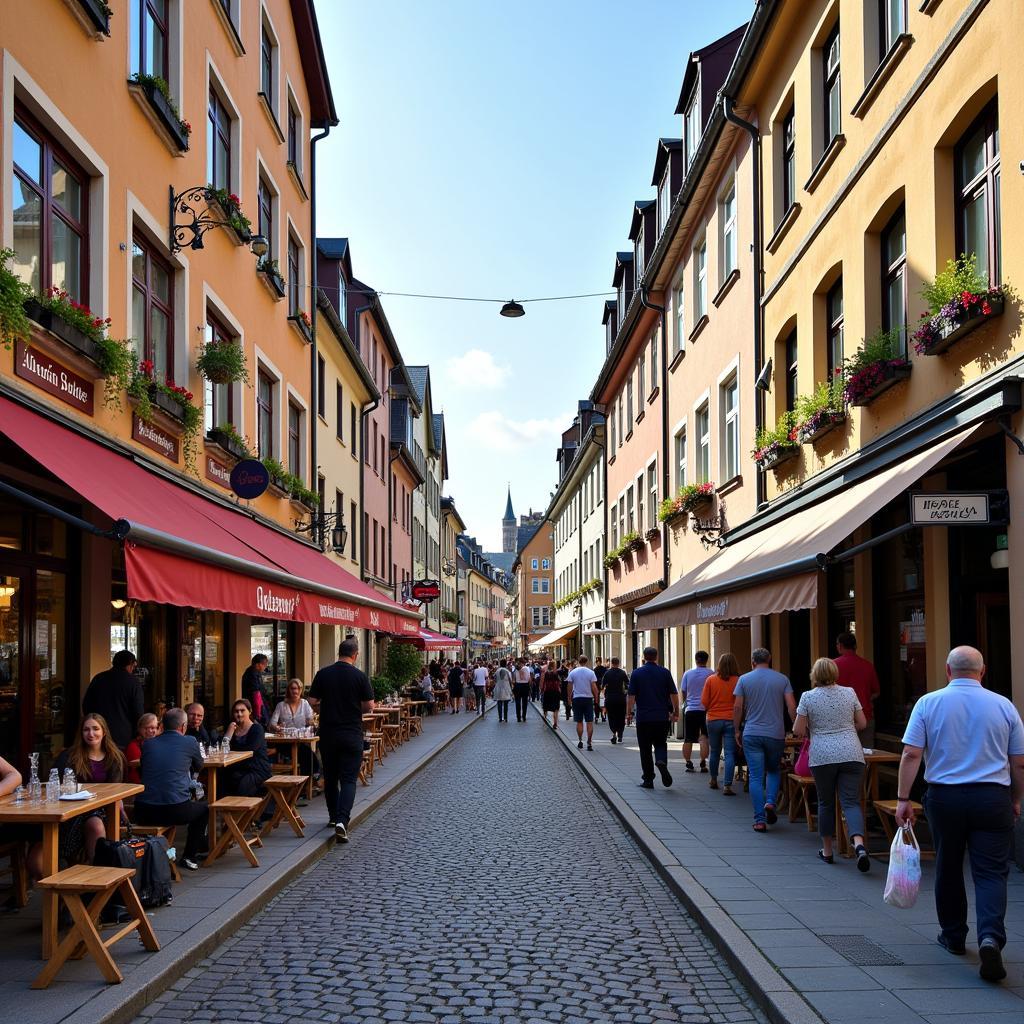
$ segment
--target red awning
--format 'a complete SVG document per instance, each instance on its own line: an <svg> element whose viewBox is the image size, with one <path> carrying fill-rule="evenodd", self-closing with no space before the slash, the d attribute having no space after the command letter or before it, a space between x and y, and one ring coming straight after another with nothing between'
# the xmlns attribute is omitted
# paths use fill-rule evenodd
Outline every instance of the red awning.
<svg viewBox="0 0 1024 1024"><path fill-rule="evenodd" d="M289 620L326 623L417 636L421 617L384 596L342 568L318 550L255 520L251 515L220 504L173 482L133 460L0 396L0 432L86 500L114 520L126 520L130 527L124 547L130 599Z"/></svg>
<svg viewBox="0 0 1024 1024"><path fill-rule="evenodd" d="M455 638L423 629L419 629L418 636L404 635L399 638L404 642L411 643L419 649L428 651L458 649L462 648L462 641Z"/></svg>

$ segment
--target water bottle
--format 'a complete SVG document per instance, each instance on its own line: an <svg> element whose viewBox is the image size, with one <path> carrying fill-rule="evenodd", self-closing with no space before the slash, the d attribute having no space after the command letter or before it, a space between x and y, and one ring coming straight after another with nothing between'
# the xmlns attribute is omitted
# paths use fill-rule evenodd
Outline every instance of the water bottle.
<svg viewBox="0 0 1024 1024"><path fill-rule="evenodd" d="M62 795L75 794L77 791L77 780L74 772L70 767L66 767L64 773L61 788Z"/></svg>
<svg viewBox="0 0 1024 1024"><path fill-rule="evenodd" d="M61 793L61 784L58 772L56 768L52 768L50 772L46 786L46 803L54 803L58 801Z"/></svg>

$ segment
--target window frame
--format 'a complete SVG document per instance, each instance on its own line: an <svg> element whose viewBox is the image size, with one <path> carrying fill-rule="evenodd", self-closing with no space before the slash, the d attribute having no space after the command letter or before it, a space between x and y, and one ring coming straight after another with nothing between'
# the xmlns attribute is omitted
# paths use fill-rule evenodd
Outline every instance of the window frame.
<svg viewBox="0 0 1024 1024"><path fill-rule="evenodd" d="M997 98L993 98L962 135L954 147L956 245L958 254L967 254L965 214L969 205L983 194L986 220L987 262L989 284L993 287L1001 282L1001 143L999 131L998 106ZM969 181L964 180L962 170L962 157L967 143L980 129L984 130L985 163L980 173Z"/></svg>
<svg viewBox="0 0 1024 1024"><path fill-rule="evenodd" d="M711 429L710 402L706 399L697 409L695 415L695 422L697 433L697 464L696 469L697 483L705 483L711 480Z"/></svg>
<svg viewBox="0 0 1024 1024"><path fill-rule="evenodd" d="M344 388L341 380L336 380L336 438L338 442L344 443Z"/></svg>
<svg viewBox="0 0 1024 1024"><path fill-rule="evenodd" d="M796 201L796 151L795 128L795 105L791 105L782 122L782 135L781 158L782 212L784 217L792 209Z"/></svg>
<svg viewBox="0 0 1024 1024"><path fill-rule="evenodd" d="M783 344L785 367L785 392L786 412L794 412L796 400L798 396L798 370L799 356L798 333L795 327L785 338Z"/></svg>
<svg viewBox="0 0 1024 1024"><path fill-rule="evenodd" d="M826 293L825 305L826 337L826 359L829 383L831 382L837 370L842 367L844 356L843 352L845 323L844 312L843 279L842 274ZM835 307L838 301L838 313Z"/></svg>
<svg viewBox="0 0 1024 1024"><path fill-rule="evenodd" d="M720 447L721 471L721 480L726 481L731 480L740 475L740 416L738 370L733 370L719 386L719 400L722 443ZM730 443L733 449L730 454Z"/></svg>
<svg viewBox="0 0 1024 1024"><path fill-rule="evenodd" d="M734 179L720 203L721 263L720 277L723 284L733 271L738 268L738 209L736 184ZM731 215L729 212L731 200Z"/></svg>
<svg viewBox="0 0 1024 1024"><path fill-rule="evenodd" d="M235 422L234 407L234 390L231 384L216 384L204 378L204 424L207 431ZM226 326L224 322L213 310L208 308L206 320L206 343L214 341L223 343L229 341L240 344L240 338ZM219 392L226 396L227 413L225 418L217 415L219 404Z"/></svg>
<svg viewBox="0 0 1024 1024"><path fill-rule="evenodd" d="M702 133L700 110L700 71L689 102L685 107L684 120L684 147L685 167L688 172L699 146Z"/></svg>
<svg viewBox="0 0 1024 1024"><path fill-rule="evenodd" d="M144 335L139 353L140 359L150 360L157 367L151 334L152 312L153 305L166 316L168 327L166 361L167 375L173 378L175 365L175 336L174 307L175 273L173 265L157 249L154 243L136 231L133 235L132 247L138 246L145 255L145 277L141 282L134 272L134 252L131 253L132 306L134 310L134 296L137 291L143 293L145 305ZM154 261L168 275L168 299L166 303L154 294L152 283L152 265Z"/></svg>
<svg viewBox="0 0 1024 1024"><path fill-rule="evenodd" d="M674 444L676 484L677 491L686 485L688 464L687 453L687 431L685 424L674 435Z"/></svg>
<svg viewBox="0 0 1024 1024"><path fill-rule="evenodd" d="M822 108L823 152L842 131L841 53L840 22L838 18L825 40L821 51L822 67ZM836 123L832 124L832 113L833 109L832 98L834 90L836 94Z"/></svg>
<svg viewBox="0 0 1024 1024"><path fill-rule="evenodd" d="M297 317L302 310L302 245L290 230L287 239L287 295L288 315Z"/></svg>
<svg viewBox="0 0 1024 1024"><path fill-rule="evenodd" d="M659 501L658 493L658 485L657 462L653 461L647 468L648 509L647 522L647 530L657 529Z"/></svg>
<svg viewBox="0 0 1024 1024"><path fill-rule="evenodd" d="M893 0L878 0L878 14L879 64L883 61L900 37L908 31L908 9L907 0L896 0L896 6L899 16L899 22L898 31L889 16L893 9Z"/></svg>
<svg viewBox="0 0 1024 1024"><path fill-rule="evenodd" d="M685 273L681 271L672 289L674 348L675 355L685 351L687 337L685 313Z"/></svg>
<svg viewBox="0 0 1024 1024"><path fill-rule="evenodd" d="M260 87L259 92L265 99L272 112L276 111L277 87L277 51L278 45L264 14L260 26L259 64L260 68Z"/></svg>
<svg viewBox="0 0 1024 1024"><path fill-rule="evenodd" d="M708 315L707 261L707 241L705 236L694 249L694 264L693 268L694 282L694 320L695 326L703 317Z"/></svg>
<svg viewBox="0 0 1024 1024"><path fill-rule="evenodd" d="M258 177L257 194L257 233L267 240L268 249L261 262L274 260L277 255L274 233L274 200L276 195L265 175L261 172Z"/></svg>
<svg viewBox="0 0 1024 1024"><path fill-rule="evenodd" d="M232 192L232 114L211 81L208 93L207 116L207 170L208 186ZM227 180L222 182L217 180L217 161L215 156L219 145L224 149ZM223 114L223 126L221 122L221 114Z"/></svg>
<svg viewBox="0 0 1024 1024"><path fill-rule="evenodd" d="M882 328L887 331L899 328L901 337L901 351L905 351L907 334L908 288L906 229L906 207L902 203L887 223L880 234L880 260ZM903 224L903 245L901 254L894 261L887 261L888 240L901 220ZM899 282L902 295L903 315L903 324L895 325L892 320L893 312L891 305L891 285Z"/></svg>
<svg viewBox="0 0 1024 1024"><path fill-rule="evenodd" d="M138 0L138 51L137 58L139 71L145 74L160 78L169 83L170 77L170 55L169 40L171 24L171 0L166 0L166 13L163 19L159 18L154 8L154 0ZM147 62L149 51L147 30L149 25L147 15L151 16L153 20L162 30L163 35L162 58L163 66L159 71L149 66Z"/></svg>
<svg viewBox="0 0 1024 1024"><path fill-rule="evenodd" d="M261 365L257 370L256 395L256 436L257 455L260 459L275 458L275 413L277 380L266 370ZM264 399L263 390L266 385L268 399ZM266 429L267 447L264 446L264 433Z"/></svg>

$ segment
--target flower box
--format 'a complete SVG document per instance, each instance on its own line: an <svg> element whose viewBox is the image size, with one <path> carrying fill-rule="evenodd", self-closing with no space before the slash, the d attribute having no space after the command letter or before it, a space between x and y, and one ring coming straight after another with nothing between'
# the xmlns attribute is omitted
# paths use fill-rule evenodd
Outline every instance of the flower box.
<svg viewBox="0 0 1024 1024"><path fill-rule="evenodd" d="M149 396L152 407L163 413L177 423L183 426L185 419L182 402L173 398L155 385L149 385Z"/></svg>
<svg viewBox="0 0 1024 1024"><path fill-rule="evenodd" d="M248 245L252 240L252 233L241 228L236 228L231 222L232 211L228 209L213 195L207 195L207 204L213 214L224 222L220 225L234 245L239 246Z"/></svg>
<svg viewBox="0 0 1024 1024"><path fill-rule="evenodd" d="M163 130L177 149L181 155L189 149L189 134L166 98L154 82L144 79L140 81L130 81L129 85L143 96L156 119L158 128Z"/></svg>
<svg viewBox="0 0 1024 1024"><path fill-rule="evenodd" d="M250 453L233 437L225 431L214 428L206 432L206 438L209 443L216 445L233 458L239 461L250 457Z"/></svg>
<svg viewBox="0 0 1024 1024"><path fill-rule="evenodd" d="M705 518L711 511L713 507L714 501L712 497L701 497L691 501L688 510L691 515L694 519L698 519Z"/></svg>
<svg viewBox="0 0 1024 1024"><path fill-rule="evenodd" d="M278 301L284 299L286 292L286 286L283 277L275 269L259 266L258 271L259 275L268 288Z"/></svg>
<svg viewBox="0 0 1024 1024"><path fill-rule="evenodd" d="M97 38L101 35L110 36L110 7L102 0L68 0L68 5L73 11L85 30Z"/></svg>
<svg viewBox="0 0 1024 1024"><path fill-rule="evenodd" d="M660 536L660 530L656 528L652 528L645 532L645 538L646 542L652 542Z"/></svg>
<svg viewBox="0 0 1024 1024"><path fill-rule="evenodd" d="M760 468L765 471L775 469L799 455L801 447L796 443L790 444L774 444L764 451L760 458L755 460Z"/></svg>
<svg viewBox="0 0 1024 1024"><path fill-rule="evenodd" d="M33 298L24 300L23 307L28 318L45 331L97 367L99 363L99 350L94 340L56 314L53 310L43 307L39 301Z"/></svg>
<svg viewBox="0 0 1024 1024"><path fill-rule="evenodd" d="M312 330L312 325L307 314L303 313L290 315L287 319L298 332L302 338L307 344L311 344L313 339Z"/></svg>
<svg viewBox="0 0 1024 1024"><path fill-rule="evenodd" d="M289 494L289 500L301 513L314 513L317 507L316 505L302 497L294 494Z"/></svg>
<svg viewBox="0 0 1024 1024"><path fill-rule="evenodd" d="M1005 302L1004 296L1000 294L987 297L979 296L982 301L952 312L948 316L942 313L926 321L914 334L915 348L919 354L930 356L942 354L977 328L989 320L999 316L1004 312Z"/></svg>
<svg viewBox="0 0 1024 1024"><path fill-rule="evenodd" d="M290 492L286 483L281 477L271 474L268 486L268 491L277 497L282 498L291 498Z"/></svg>
<svg viewBox="0 0 1024 1024"><path fill-rule="evenodd" d="M609 554L604 557L603 562L605 568L612 569L617 566L620 560L618 555Z"/></svg>
<svg viewBox="0 0 1024 1024"><path fill-rule="evenodd" d="M799 441L803 444L812 444L846 422L847 416L845 411L839 410L826 410L817 413L810 419L800 425L797 429Z"/></svg>
<svg viewBox="0 0 1024 1024"><path fill-rule="evenodd" d="M909 378L912 366L906 360L896 359L873 364L848 378L845 387L846 398L851 406L866 406L894 385Z"/></svg>

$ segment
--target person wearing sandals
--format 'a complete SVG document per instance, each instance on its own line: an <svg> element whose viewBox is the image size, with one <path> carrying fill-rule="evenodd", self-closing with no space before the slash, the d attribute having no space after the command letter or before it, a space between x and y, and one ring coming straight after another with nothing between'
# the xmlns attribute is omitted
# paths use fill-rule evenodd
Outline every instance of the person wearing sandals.
<svg viewBox="0 0 1024 1024"><path fill-rule="evenodd" d="M710 747L709 766L710 773L709 788L718 789L718 767L724 746L725 758L723 796L734 796L733 783L736 759L735 731L733 721L734 691L740 674L738 662L734 655L727 652L719 658L716 673L708 677L704 684L702 692L702 705L706 712Z"/></svg>
<svg viewBox="0 0 1024 1024"><path fill-rule="evenodd" d="M800 696L793 732L798 738L810 733L809 763L817 791L819 834L823 845L817 856L829 865L833 863L833 847L836 819L836 793L845 815L860 872L868 872L870 861L864 840L865 831L861 795L865 771L865 762L858 731L865 728L865 715L856 692L851 688L837 685L840 669L830 658L819 658L811 668L810 679L813 688Z"/></svg>

